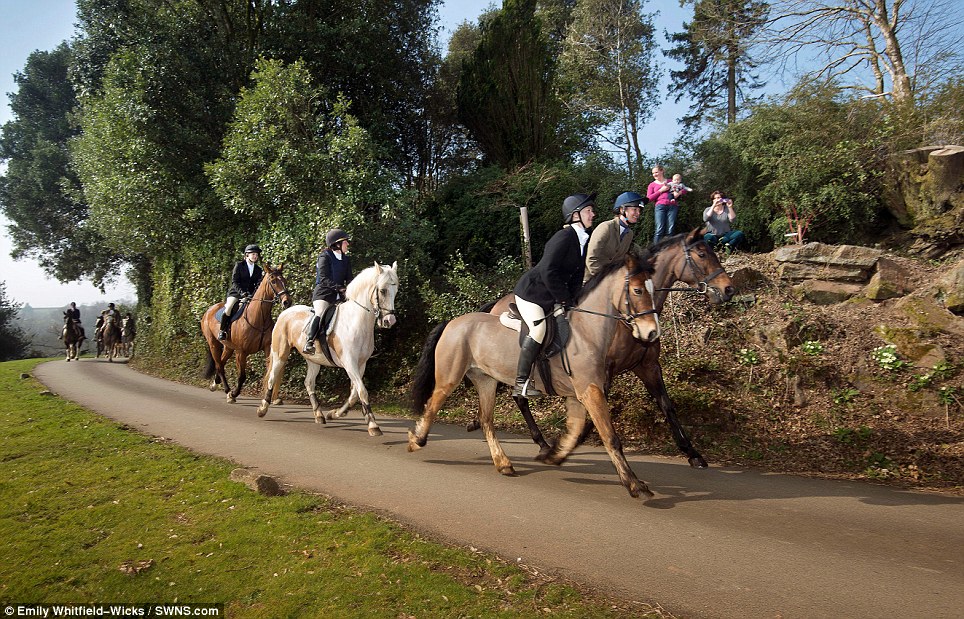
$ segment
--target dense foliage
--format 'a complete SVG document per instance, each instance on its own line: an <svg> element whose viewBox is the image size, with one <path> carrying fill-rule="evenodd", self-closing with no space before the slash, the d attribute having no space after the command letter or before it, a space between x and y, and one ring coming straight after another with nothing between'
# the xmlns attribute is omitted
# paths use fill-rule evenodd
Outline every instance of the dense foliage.
<svg viewBox="0 0 964 619"><path fill-rule="evenodd" d="M22 331L15 323L21 305L7 297L5 282L0 281L0 361L8 361L22 358L26 353L29 344Z"/></svg>
<svg viewBox="0 0 964 619"><path fill-rule="evenodd" d="M38 257L49 273L65 281L85 277L99 284L129 264L140 294L143 352L176 359L186 375L194 372L202 354L197 317L223 297L230 268L246 243L259 242L267 262L282 265L298 302L308 302L315 259L327 229L337 225L352 232L356 265L400 262L402 334L379 335L394 351L377 360L400 378L429 322L469 309L510 288L527 262L519 218L521 206L528 209L533 261L561 222L560 205L569 193L597 191L600 219L621 191L644 188L648 166L658 161L698 190L684 199L678 230L694 228L713 188L732 194L752 250L780 244L794 219L808 221L810 239L836 242L869 240L888 222L879 196L888 154L929 141L949 143L962 139L961 80L953 77L917 96L913 105L895 105L887 98L853 99L843 84L806 84L755 106L744 96L739 116L720 123L709 108L733 108L735 88L752 85L750 44L768 3L724 0L691 2L699 10L665 53L687 63L673 87L700 94L707 107L691 110L704 138L678 143L673 153L646 153L638 135L670 83L655 57L657 44L648 3L601 0L512 0L459 27L442 55L435 30L437 0L228 0L78 0L78 37L52 51L32 54L10 99L15 117L0 132L0 157L7 167L0 179L0 206L10 220L16 255ZM746 16L743 24L715 24L712 16L725 8ZM648 211L637 229L642 240L653 233Z"/></svg>

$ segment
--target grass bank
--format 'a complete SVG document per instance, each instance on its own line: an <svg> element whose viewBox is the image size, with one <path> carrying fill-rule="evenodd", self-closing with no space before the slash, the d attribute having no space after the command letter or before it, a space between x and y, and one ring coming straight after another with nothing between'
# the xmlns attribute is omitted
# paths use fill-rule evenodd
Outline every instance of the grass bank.
<svg viewBox="0 0 964 619"><path fill-rule="evenodd" d="M660 617L665 615L639 604L615 601L468 549L447 546L422 537L380 517L335 504L324 497L298 492L274 498L262 496L229 479L232 462L196 455L176 445L139 434L44 391L43 384L25 377L40 360L0 363L0 437L0 458L4 470L0 487L0 601L27 603L223 603L228 617L526 617L543 614L564 617Z"/></svg>

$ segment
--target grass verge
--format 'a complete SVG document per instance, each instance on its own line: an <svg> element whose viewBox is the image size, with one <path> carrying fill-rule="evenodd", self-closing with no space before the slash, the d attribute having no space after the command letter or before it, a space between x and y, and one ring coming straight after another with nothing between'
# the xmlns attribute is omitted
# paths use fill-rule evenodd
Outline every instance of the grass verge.
<svg viewBox="0 0 964 619"><path fill-rule="evenodd" d="M228 617L515 617L545 614L563 617L664 617L663 612L641 604L615 601L471 550L447 546L424 538L382 518L338 505L323 497L300 492L274 498L262 496L228 479L234 464L224 460L198 456L178 446L132 432L85 409L44 392L43 384L25 377L40 360L0 363L0 423L2 471L0 488L0 600L21 603L223 603Z"/></svg>

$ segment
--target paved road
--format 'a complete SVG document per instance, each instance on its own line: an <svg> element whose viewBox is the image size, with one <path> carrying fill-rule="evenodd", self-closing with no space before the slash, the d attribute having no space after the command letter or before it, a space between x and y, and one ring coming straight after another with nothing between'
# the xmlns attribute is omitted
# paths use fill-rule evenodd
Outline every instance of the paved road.
<svg viewBox="0 0 964 619"><path fill-rule="evenodd" d="M603 588L625 598L657 603L685 617L958 618L964 616L964 499L903 491L860 483L817 480L731 468L690 469L682 460L630 456L631 465L657 495L648 501L630 499L602 448L583 448L559 469L534 462L535 447L524 437L500 436L519 476L510 479L497 474L479 433L467 434L461 427L435 424L427 448L415 453L406 452L408 419L382 418L383 437L370 438L358 412L324 426L314 424L305 406L273 407L266 418L258 420L252 398L228 406L220 394L144 376L123 364L84 359L79 362L56 361L36 367L36 376L54 392L150 435L165 436L195 451L226 457L299 486L382 512L438 537L491 551L503 557Z"/></svg>

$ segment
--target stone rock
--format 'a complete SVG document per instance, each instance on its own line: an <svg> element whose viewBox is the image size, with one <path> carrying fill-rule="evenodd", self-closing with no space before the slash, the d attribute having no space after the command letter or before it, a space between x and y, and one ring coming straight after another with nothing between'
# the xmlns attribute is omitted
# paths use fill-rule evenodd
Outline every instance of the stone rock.
<svg viewBox="0 0 964 619"><path fill-rule="evenodd" d="M959 337L964 337L964 318L955 315L939 305L934 299L915 296L907 296L896 302L896 307L908 316L916 325L921 332L926 333L942 332Z"/></svg>
<svg viewBox="0 0 964 619"><path fill-rule="evenodd" d="M835 246L814 242L803 245L786 246L779 248L773 252L774 259L778 262L791 262L820 264L867 269L872 268L883 252L879 249L850 245Z"/></svg>
<svg viewBox="0 0 964 619"><path fill-rule="evenodd" d="M779 356L789 350L787 339L788 322L772 323L753 328L747 334L750 341L765 350L775 352Z"/></svg>
<svg viewBox="0 0 964 619"><path fill-rule="evenodd" d="M883 325L879 325L873 329L887 344L892 344L896 347L898 354L917 368L930 369L939 363L946 361L946 355L940 346L924 340L922 332L916 329L902 328L894 328Z"/></svg>
<svg viewBox="0 0 964 619"><path fill-rule="evenodd" d="M778 275L783 279L799 281L804 280L816 279L847 282L867 282L869 278L868 271L862 268L837 266L828 264L798 263L794 262L784 262L778 268Z"/></svg>
<svg viewBox="0 0 964 619"><path fill-rule="evenodd" d="M255 473L247 469L239 468L232 471L230 477L232 481L243 483L252 490L266 496L282 496L284 492L279 483L272 477L265 475Z"/></svg>
<svg viewBox="0 0 964 619"><path fill-rule="evenodd" d="M943 298L944 306L951 312L957 315L964 315L964 259L956 265L946 274L942 277L937 286L939 294Z"/></svg>
<svg viewBox="0 0 964 619"><path fill-rule="evenodd" d="M32 376L28 373L21 373L20 375L20 379L27 379L31 377Z"/></svg>
<svg viewBox="0 0 964 619"><path fill-rule="evenodd" d="M743 266L728 272L736 290L743 291L755 286L766 280L764 274L754 268Z"/></svg>
<svg viewBox="0 0 964 619"><path fill-rule="evenodd" d="M928 157L927 168L927 173L921 186L921 193L931 196L930 205L932 210L935 214L945 212L951 208L951 201L954 194L960 191L962 179L964 179L964 147L958 146L948 146L939 150L931 152Z"/></svg>
<svg viewBox="0 0 964 619"><path fill-rule="evenodd" d="M867 298L877 301L903 296L912 290L910 279L906 270L893 260L883 257L877 261L877 269L867 286L864 293Z"/></svg>
<svg viewBox="0 0 964 619"><path fill-rule="evenodd" d="M862 293L864 287L856 284L849 284L816 280L808 280L793 287L792 291L797 298L819 305L829 305L844 302Z"/></svg>

